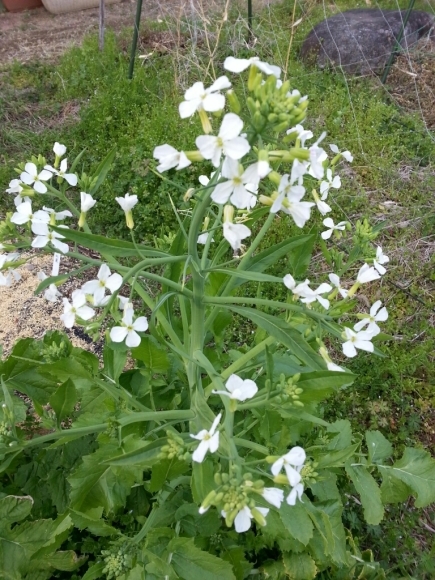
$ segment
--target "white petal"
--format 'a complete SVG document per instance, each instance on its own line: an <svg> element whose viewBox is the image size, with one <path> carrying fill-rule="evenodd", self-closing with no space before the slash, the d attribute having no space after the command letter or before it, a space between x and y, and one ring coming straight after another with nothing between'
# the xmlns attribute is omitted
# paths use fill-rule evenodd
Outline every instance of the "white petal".
<svg viewBox="0 0 435 580"><path fill-rule="evenodd" d="M40 181L35 181L33 185L33 189L38 193L43 194L47 192L47 187Z"/></svg>
<svg viewBox="0 0 435 580"><path fill-rule="evenodd" d="M81 306L83 307L77 309L77 315L84 320L88 320L94 316L95 312L93 309L88 306Z"/></svg>
<svg viewBox="0 0 435 580"><path fill-rule="evenodd" d="M357 355L357 351L353 343L354 342L348 341L344 343L343 342L342 349L343 353L348 357L351 358L355 357Z"/></svg>
<svg viewBox="0 0 435 580"><path fill-rule="evenodd" d="M111 329L110 333L110 337L113 342L123 342L126 337L128 333L128 331L126 327L122 326L116 326Z"/></svg>
<svg viewBox="0 0 435 580"><path fill-rule="evenodd" d="M112 273L114 274L110 275L106 282L106 286L112 293L120 288L122 284L122 279L123 279L121 275L117 273Z"/></svg>
<svg viewBox="0 0 435 580"><path fill-rule="evenodd" d="M252 515L250 509L246 506L240 510L234 520L234 525L236 532L241 533L246 532L251 527L251 523Z"/></svg>
<svg viewBox="0 0 435 580"><path fill-rule="evenodd" d="M279 474L284 464L284 459L285 458L281 457L273 463L271 467L271 473L275 476Z"/></svg>
<svg viewBox="0 0 435 580"><path fill-rule="evenodd" d="M204 110L210 112L214 112L222 110L225 106L225 97L220 94L210 94L205 97L202 103Z"/></svg>
<svg viewBox="0 0 435 580"><path fill-rule="evenodd" d="M296 284L295 280L294 279L291 275L292 274L286 274L288 275L284 276L283 281L285 285L288 289L292 290L295 288Z"/></svg>
<svg viewBox="0 0 435 580"><path fill-rule="evenodd" d="M237 115L233 113L227 113L223 118L221 126L219 132L219 137L225 141L236 138L239 135L243 128L243 122L241 118Z"/></svg>
<svg viewBox="0 0 435 580"><path fill-rule="evenodd" d="M182 119L190 117L195 113L201 101L195 100L186 100L188 101L183 101L179 106L179 112L180 116Z"/></svg>
<svg viewBox="0 0 435 580"><path fill-rule="evenodd" d="M192 460L199 463L202 463L209 448L209 441L205 440L202 440L192 455Z"/></svg>
<svg viewBox="0 0 435 580"><path fill-rule="evenodd" d="M138 317L135 321L133 325L133 327L135 331L144 332L148 329L148 322L146 317L142 316L143 317Z"/></svg>
<svg viewBox="0 0 435 580"><path fill-rule="evenodd" d="M285 462L284 465L287 477L291 486L294 486L298 484L301 480L301 476L299 472L290 465L289 464Z"/></svg>
<svg viewBox="0 0 435 580"><path fill-rule="evenodd" d="M219 432L216 432L209 440L209 448L211 453L212 453L216 452L219 446Z"/></svg>
<svg viewBox="0 0 435 580"><path fill-rule="evenodd" d="M306 454L303 448L299 446L294 446L285 456L285 460L289 463L294 466L299 466L299 467L303 465L306 459Z"/></svg>
<svg viewBox="0 0 435 580"><path fill-rule="evenodd" d="M264 488L262 494L264 498L272 505L279 509L283 500L284 496L284 492L280 489L276 488Z"/></svg>
<svg viewBox="0 0 435 580"><path fill-rule="evenodd" d="M141 337L134 331L136 330L132 330L127 333L126 344L127 347L134 348L139 346L141 341Z"/></svg>
<svg viewBox="0 0 435 580"><path fill-rule="evenodd" d="M229 88L231 88L231 83L228 78L224 75L214 81L214 83L206 90L209 92L213 92Z"/></svg>
<svg viewBox="0 0 435 580"><path fill-rule="evenodd" d="M239 73L247 69L251 64L251 60L247 59L240 59L230 56L225 59L224 64L224 69L234 73Z"/></svg>

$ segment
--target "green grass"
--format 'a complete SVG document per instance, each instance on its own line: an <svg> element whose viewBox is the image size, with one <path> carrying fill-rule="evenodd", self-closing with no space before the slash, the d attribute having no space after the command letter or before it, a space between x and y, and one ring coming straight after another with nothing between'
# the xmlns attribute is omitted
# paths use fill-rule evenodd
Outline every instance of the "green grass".
<svg viewBox="0 0 435 580"><path fill-rule="evenodd" d="M324 411L326 418L348 418L357 426L378 428L402 450L404 446L419 445L432 451L435 440L435 329L434 227L435 223L435 136L426 130L422 119L400 111L390 96L375 80L345 78L342 74L307 69L297 60L297 48L312 25L323 17L322 5L296 9L296 19L303 19L296 32L289 69L293 87L310 96L309 114L305 125L317 134L328 131L327 143L336 143L341 149L350 149L355 157L354 163L342 173L343 188L333 198L334 219L352 221L368 217L375 224L384 223L379 242L390 257L390 267L377 295L366 291L369 302L381 297L391 313L385 329L392 339L380 345L386 357L378 359L362 354L346 365L359 376L353 387L329 402ZM173 219L168 193L177 206L185 191L201 172L199 167L167 174L177 187L157 178L149 168L154 146L167 142L180 149L192 149L199 124L180 120L177 109L184 88L202 76L208 59L204 42L196 47L187 44L183 54L157 54L137 65L133 81L127 80L128 59L124 39L107 34L105 53L98 53L96 38L88 38L81 47L67 53L58 66L34 63L3 68L0 79L0 187L3 191L14 174L13 168L33 153L49 154L55 140L66 143L71 158L85 148L87 164L96 165L110 148L116 146L116 161L92 214L93 228L110 236L126 235L123 214L113 199L128 192L137 194L142 202L134 212L138 238L161 237L172 229ZM428 508L423 515L409 505L391 507L388 522L375 528L363 524L355 504L346 515L349 528L358 536L362 547L371 546L391 578L433 578L435 573L429 554L434 552L432 529L435 525L435 511ZM290 33L291 4L287 3L255 16L254 33L258 40L254 52L266 60L284 64ZM253 55L244 42L247 33L242 22L233 23L230 16L215 57L216 75L222 74L221 64L230 46L236 48L240 57ZM271 244L289 235L294 227L281 218L267 242ZM2 199L3 211L11 206L11 198ZM349 8L349 2L338 2L340 9ZM427 6L422 1L415 7L423 9ZM284 260L280 274L287 273ZM382 7L397 7L392 1ZM187 24L180 27L187 35ZM236 88L243 93L243 84Z"/></svg>

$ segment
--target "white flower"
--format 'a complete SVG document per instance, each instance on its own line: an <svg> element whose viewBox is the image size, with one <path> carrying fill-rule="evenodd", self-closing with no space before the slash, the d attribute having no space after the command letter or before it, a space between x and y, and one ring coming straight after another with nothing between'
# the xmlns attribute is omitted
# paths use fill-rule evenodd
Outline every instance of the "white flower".
<svg viewBox="0 0 435 580"><path fill-rule="evenodd" d="M0 272L0 286L10 287L13 280L17 281L21 279L21 276L18 271L11 268L9 265L19 257L19 253L11 253L7 254L0 255L0 270L8 270L5 276L4 272Z"/></svg>
<svg viewBox="0 0 435 580"><path fill-rule="evenodd" d="M49 165L47 165L43 168L49 171L66 180L69 185L73 186L77 186L78 179L76 175L71 173L66 173L67 169L67 160L66 158L61 161L60 165L60 169L58 170L53 167Z"/></svg>
<svg viewBox="0 0 435 580"><path fill-rule="evenodd" d="M340 153L339 149L338 148L335 144L330 144L330 149L336 154L341 154L342 157L349 162L351 162L353 161L353 157L351 153L350 152L346 150L346 151Z"/></svg>
<svg viewBox="0 0 435 580"><path fill-rule="evenodd" d="M196 138L196 144L201 154L205 159L209 159L215 167L219 166L222 153L226 156L232 159L241 159L250 149L250 145L245 137L240 136L243 126L243 122L238 115L231 113L227 113L224 117L217 137L209 135L202 135Z"/></svg>
<svg viewBox="0 0 435 580"><path fill-rule="evenodd" d="M6 188L6 192L10 194L20 194L23 190L23 189L21 185L21 181L18 179L14 179L10 181L8 190Z"/></svg>
<svg viewBox="0 0 435 580"><path fill-rule="evenodd" d="M341 231L345 230L347 222L343 221L344 222L340 222L336 225L334 225L334 221L330 218L326 218L323 222L324 226L328 228L328 229L321 233L321 237L325 240L329 239L331 236L334 230Z"/></svg>
<svg viewBox="0 0 435 580"><path fill-rule="evenodd" d="M290 493L287 497L286 500L289 505L294 506L296 503L296 499L298 498L301 502L302 500L301 498L303 493L304 487L302 483L297 483L292 489Z"/></svg>
<svg viewBox="0 0 435 580"><path fill-rule="evenodd" d="M263 488L262 495L266 501L267 501L272 505L279 509L284 497L284 493L281 489L277 488Z"/></svg>
<svg viewBox="0 0 435 580"><path fill-rule="evenodd" d="M44 296L48 301L53 302L57 302L58 298L62 296L61 292L59 291L54 283L51 283L44 293Z"/></svg>
<svg viewBox="0 0 435 580"><path fill-rule="evenodd" d="M26 163L25 167L25 171L21 173L20 178L22 182L29 186L33 184L33 189L38 193L43 194L47 192L47 188L43 181L48 181L52 177L52 173L44 168L38 175L38 171L36 165L33 163Z"/></svg>
<svg viewBox="0 0 435 580"><path fill-rule="evenodd" d="M376 322L380 321L382 322L388 320L388 313L385 307L381 308L382 302L379 300L374 303L370 309L370 313L365 315L364 314L364 318L354 325L354 330L357 332L363 329L367 325L366 331L370 333L376 332L376 334L380 332L380 329L376 323Z"/></svg>
<svg viewBox="0 0 435 580"><path fill-rule="evenodd" d="M383 253L382 249L379 245L377 248L376 257L374 260L374 267L379 273L379 274L383 275L386 273L386 269L381 265L389 262L389 257Z"/></svg>
<svg viewBox="0 0 435 580"><path fill-rule="evenodd" d="M360 332L356 332L352 329L345 327L344 332L345 338L349 339L342 345L343 352L347 357L351 358L355 357L357 353L356 349L360 349L369 352L374 352L374 347L371 341L372 339L378 332L373 333L365 331Z"/></svg>
<svg viewBox="0 0 435 580"><path fill-rule="evenodd" d="M229 222L223 222L223 236L229 243L235 252L241 249L241 241L247 237L251 235L251 231L248 227L243 224L236 224Z"/></svg>
<svg viewBox="0 0 435 580"><path fill-rule="evenodd" d="M77 316L84 320L88 320L96 313L93 309L86 305L86 295L80 290L75 290L72 294L72 304L65 298L63 298L64 308L64 313L60 317L66 328L72 328L74 325L76 316Z"/></svg>
<svg viewBox="0 0 435 580"><path fill-rule="evenodd" d="M272 464L271 471L274 476L277 476L284 467L290 485L293 487L300 483L301 479L300 472L306 459L306 454L303 448L297 446L292 448L289 452L280 458Z"/></svg>
<svg viewBox="0 0 435 580"><path fill-rule="evenodd" d="M300 145L303 149L305 146L305 141L310 139L314 137L312 131L306 130L304 129L302 125L299 124L294 127L290 129L286 132L288 135L295 133L297 134L297 139L301 140L300 141ZM298 94L300 95L299 91Z"/></svg>
<svg viewBox="0 0 435 580"><path fill-rule="evenodd" d="M272 169L267 160L260 160L252 164L247 167L244 173L247 182L250 182L257 186L258 186L260 180L265 177L270 173Z"/></svg>
<svg viewBox="0 0 435 580"><path fill-rule="evenodd" d="M328 158L326 152L322 148L318 147L319 139L317 143L312 146L309 150L310 156L310 163L309 174L318 179L322 179L324 175L325 170L323 164Z"/></svg>
<svg viewBox="0 0 435 580"><path fill-rule="evenodd" d="M223 414L219 413L216 418L215 418L209 431L202 429L197 435L189 434L192 438L200 441L199 445L193 453L192 458L194 462L202 463L207 452L213 453L216 452L219 446L219 432L216 430Z"/></svg>
<svg viewBox="0 0 435 580"><path fill-rule="evenodd" d="M331 284L336 287L343 298L345 298L348 294L348 290L344 289L340 284L340 278L334 273L328 274Z"/></svg>
<svg viewBox="0 0 435 580"><path fill-rule="evenodd" d="M32 209L31 202L26 201L17 206L17 211L13 214L11 218L11 222L18 225L22 225L30 221L32 224L32 231L36 233L33 227L34 224L39 223L47 224L50 220L49 214L45 211L39 210L34 213Z"/></svg>
<svg viewBox="0 0 435 580"><path fill-rule="evenodd" d="M225 97L219 93L220 90L230 88L231 84L226 76L221 76L206 90L202 82L197 82L184 93L185 101L179 105L179 110L181 118L191 117L195 112L202 109L209 112L214 112L222 110L225 105Z"/></svg>
<svg viewBox="0 0 435 580"><path fill-rule="evenodd" d="M258 390L258 388L255 382L249 379L244 380L235 374L232 374L227 381L225 385L226 391L219 391L213 390L212 393L227 396L231 399L234 399L242 402L255 396Z"/></svg>
<svg viewBox="0 0 435 580"><path fill-rule="evenodd" d="M48 213L50 215L48 216L53 216L55 221L59 221L63 220L67 217L72 217L72 213L68 210L64 210L60 212L56 212L54 209L43 206L43 211Z"/></svg>
<svg viewBox="0 0 435 580"><path fill-rule="evenodd" d="M279 78L281 74L281 70L278 66L272 65L262 61L260 61L259 57L252 57L249 59L240 59L230 56L225 59L224 64L224 69L228 70L234 73L239 73L245 70L250 66L254 66L262 72L267 75L273 75L278 78Z"/></svg>
<svg viewBox="0 0 435 580"><path fill-rule="evenodd" d="M222 176L229 180L217 184L211 195L211 199L218 204L225 204L229 201L236 207L240 209L249 209L255 206L257 199L255 193L257 193L257 188L245 175L242 165L236 160L226 157L223 163L222 170Z"/></svg>
<svg viewBox="0 0 435 580"><path fill-rule="evenodd" d="M346 372L346 370L338 365L334 363L331 361L332 362L327 362L327 367L329 371L342 372Z"/></svg>
<svg viewBox="0 0 435 580"><path fill-rule="evenodd" d="M97 275L97 279L86 282L82 287L82 291L86 294L93 294L94 303L99 304L104 300L106 287L112 293L119 289L122 283L122 276L116 272L112 274L107 264L102 264Z"/></svg>
<svg viewBox="0 0 435 580"><path fill-rule="evenodd" d="M374 267L370 267L369 265L365 263L360 269L357 276L357 282L361 284L370 282L380 278L380 274L376 271Z"/></svg>
<svg viewBox="0 0 435 580"><path fill-rule="evenodd" d="M278 190L278 195L271 208L271 213L275 213L280 210L287 214L291 215L297 226L301 228L303 227L310 217L311 208L315 203L300 201L305 193L305 188L300 185L293 185L292 181L289 178L289 174L284 174L281 179Z"/></svg>
<svg viewBox="0 0 435 580"><path fill-rule="evenodd" d="M332 209L326 202L319 199L317 195L314 195L315 193L315 189L313 192L313 195L315 202L319 211L323 216L332 211Z"/></svg>
<svg viewBox="0 0 435 580"><path fill-rule="evenodd" d="M168 144L164 144L155 148L153 153L153 157L157 159L160 164L156 167L157 171L162 172L166 171L175 167L178 170L182 169L190 165L191 161L187 157L183 151L180 152Z"/></svg>
<svg viewBox="0 0 435 580"><path fill-rule="evenodd" d="M243 533L249 530L251 526L251 520L255 517L252 512L251 509L246 506L241 508L234 519L234 525L236 533ZM259 507L252 508L257 511L257 520L259 515L259 517L264 519L267 515L270 509ZM221 514L225 519L227 517L227 513L222 509Z"/></svg>
<svg viewBox="0 0 435 580"><path fill-rule="evenodd" d="M148 323L147 318L143 316L139 317L133 322L133 316L134 312L132 307L127 304L122 318L121 326L116 326L111 329L110 333L110 337L113 342L121 342L125 340L126 346L133 348L140 345L141 339L137 332L145 332L148 328Z"/></svg>
<svg viewBox="0 0 435 580"><path fill-rule="evenodd" d="M66 146L57 142L55 142L53 149L53 151L58 158L62 157L66 152Z"/></svg>
<svg viewBox="0 0 435 580"><path fill-rule="evenodd" d="M81 200L81 212L87 213L96 203L96 200L93 199L92 195L85 192L81 192L80 194Z"/></svg>
<svg viewBox="0 0 435 580"><path fill-rule="evenodd" d="M22 197L21 194L18 194L14 199L14 204L17 209L18 207L18 206L25 202L31 203L31 198L27 196Z"/></svg>
<svg viewBox="0 0 435 580"><path fill-rule="evenodd" d="M330 188L339 189L341 186L341 179L339 175L337 175L332 178L332 170L329 168L327 168L326 173L326 181L321 181L320 188L320 192L322 196L321 199L323 200L327 199Z"/></svg>
<svg viewBox="0 0 435 580"><path fill-rule="evenodd" d="M138 199L137 195L131 195L128 193L123 197L115 197L115 199L121 207L126 213L132 210L133 207L138 203Z"/></svg>
<svg viewBox="0 0 435 580"><path fill-rule="evenodd" d="M328 299L322 297L321 294L327 293L331 291L332 287L327 283L323 283L315 290L308 288L304 291L304 294L301 300L302 303L309 304L317 300L325 309L329 309L330 303Z"/></svg>
<svg viewBox="0 0 435 580"><path fill-rule="evenodd" d="M65 238L61 234L49 229L46 223L38 222L32 222L32 231L37 235L32 242L32 247L37 248L41 248L46 246L50 242L54 248L65 254L69 251L69 246L65 243L58 240Z"/></svg>
<svg viewBox="0 0 435 580"><path fill-rule="evenodd" d="M283 279L285 285L296 297L307 296L312 292L309 286L310 282L307 278L304 282L297 284L291 274L287 274Z"/></svg>

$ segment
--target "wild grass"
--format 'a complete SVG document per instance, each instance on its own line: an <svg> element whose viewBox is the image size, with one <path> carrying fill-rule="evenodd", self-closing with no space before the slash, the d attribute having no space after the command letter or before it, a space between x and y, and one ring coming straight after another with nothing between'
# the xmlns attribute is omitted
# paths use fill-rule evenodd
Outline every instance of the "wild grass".
<svg viewBox="0 0 435 580"><path fill-rule="evenodd" d="M417 444L433 452L435 443L435 279L434 270L435 252L435 136L427 128L422 117L401 111L388 91L374 78L346 78L339 72L308 69L297 59L298 47L313 24L329 13L330 7L317 2L274 4L255 14L251 36L248 32L246 14L237 3L221 2L224 10L212 16L202 0L198 1L195 14L186 10L175 19L149 25L142 31L140 48L133 81L127 80L129 32L119 37L107 33L104 53L99 53L97 37L89 37L81 47L69 51L55 67L36 63L6 67L0 73L0 191L15 176L14 167L33 153L49 154L55 140L66 143L71 158L84 148L88 160L95 166L109 149L116 146L116 160L92 217L94 228L111 236L125 233L122 216L114 201L115 196L136 192L142 202L135 217L138 237L149 239L165 236L172 228L173 218L169 194L176 204L201 172L200 166L168 174L175 186L156 177L149 164L154 146L167 142L180 149L191 148L199 127L197 121L181 122L176 109L184 89L199 78L207 83L222 73L223 58L231 53L242 57L255 55L281 65L287 72L293 87L310 96L310 107L306 125L318 134L328 132L327 142L352 151L355 162L344 170L343 187L333 198L334 219L355 222L366 217L383 227L378 241L390 259L388 274L374 296L369 289L361 303L361 310L380 297L391 313L386 329L389 338L379 345L386 357L376 359L362 354L347 366L359 376L351 390L343 391L324 409L325 417L348 418L362 429L368 426L380 429L401 448ZM360 508L350 495L346 517L347 525L359 539L361 547L371 547L391 578L434 578L435 510L415 511L411 503L391 507L387 524L375 527L365 526L359 516ZM275 239L282 239L293 228L285 218L276 220ZM6 195L0 203L2 214L12 205ZM353 7L347 0L332 5L336 10ZM316 266L326 268L319 249ZM382 7L397 8L397 2L385 2ZM421 0L416 7L428 10L428 4ZM287 273L283 262L281 275ZM243 94L242 84L235 87Z"/></svg>

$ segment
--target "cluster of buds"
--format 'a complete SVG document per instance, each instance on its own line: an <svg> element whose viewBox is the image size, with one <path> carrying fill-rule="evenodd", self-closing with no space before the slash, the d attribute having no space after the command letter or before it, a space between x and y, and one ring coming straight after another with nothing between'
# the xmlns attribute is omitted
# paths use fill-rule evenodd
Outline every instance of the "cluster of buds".
<svg viewBox="0 0 435 580"><path fill-rule="evenodd" d="M260 72L253 66L250 71L249 87L253 94L247 98L247 105L252 116L252 122L254 127L258 133L262 132L266 127L270 128L273 132L281 132L303 121L305 117L308 104L307 98L301 98L301 94L297 91L290 92L290 82L286 81L283 83L273 75L270 75L264 83Z"/></svg>
<svg viewBox="0 0 435 580"><path fill-rule="evenodd" d="M285 375L282 373L280 376L280 382L276 385L276 389L279 391L279 395L276 397L275 401L279 404L285 403L287 406L302 407L305 405L299 400L300 396L303 392L303 389L297 386L297 384L300 378L300 373L286 379Z"/></svg>
<svg viewBox="0 0 435 580"><path fill-rule="evenodd" d="M130 546L127 544L123 544L117 549L115 548L113 552L109 550L102 550L101 554L104 558L105 566L102 573L106 575L107 580L116 579L128 571L132 568L132 557L129 551Z"/></svg>
<svg viewBox="0 0 435 580"><path fill-rule="evenodd" d="M172 431L168 430L166 431L167 439L167 444L162 447L158 458L171 460L176 458L181 461L189 462L191 457L190 453L186 449L183 439L178 435Z"/></svg>
<svg viewBox="0 0 435 580"><path fill-rule="evenodd" d="M204 514L211 506L215 506L220 512L225 519L225 523L229 527L234 525L236 532L241 533L247 531L251 526L252 519L260 526L266 525L266 515L270 509L257 506L253 495L265 495L264 481L260 480L253 481L253 477L251 473L246 473L242 475L238 475L233 469L231 473L216 473L214 477L217 488L209 493L204 500L199 510L199 514ZM275 491L280 495L280 490Z"/></svg>

